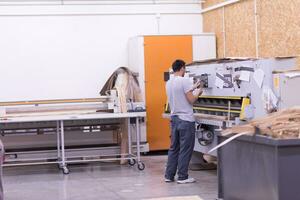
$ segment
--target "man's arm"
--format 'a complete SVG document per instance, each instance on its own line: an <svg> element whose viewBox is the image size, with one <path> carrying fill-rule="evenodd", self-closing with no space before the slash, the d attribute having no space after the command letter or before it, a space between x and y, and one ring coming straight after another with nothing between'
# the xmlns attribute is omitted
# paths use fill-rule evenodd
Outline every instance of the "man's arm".
<svg viewBox="0 0 300 200"><path fill-rule="evenodd" d="M194 91L194 95L192 90L186 93L185 92L186 97L188 100L190 104L194 104L194 103L202 93L203 92L202 88L198 88L200 89L195 89Z"/></svg>

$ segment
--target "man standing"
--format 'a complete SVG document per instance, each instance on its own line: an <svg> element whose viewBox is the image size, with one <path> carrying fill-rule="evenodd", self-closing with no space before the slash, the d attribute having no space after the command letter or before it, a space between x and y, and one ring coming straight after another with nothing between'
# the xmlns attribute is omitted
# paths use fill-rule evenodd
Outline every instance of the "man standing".
<svg viewBox="0 0 300 200"><path fill-rule="evenodd" d="M193 104L198 98L202 93L202 89L197 87L201 86L200 85L200 81L193 85L189 78L184 77L185 71L185 62L182 60L177 60L172 64L172 68L174 73L174 77L167 82L166 87L167 94L170 107L171 111L171 145L168 152L168 159L167 166L165 174L165 182L173 182L177 169L178 178L177 183L183 184L184 183L191 183L195 182L195 179L188 176L188 168L191 158L193 151L195 139L195 121L193 113Z"/></svg>

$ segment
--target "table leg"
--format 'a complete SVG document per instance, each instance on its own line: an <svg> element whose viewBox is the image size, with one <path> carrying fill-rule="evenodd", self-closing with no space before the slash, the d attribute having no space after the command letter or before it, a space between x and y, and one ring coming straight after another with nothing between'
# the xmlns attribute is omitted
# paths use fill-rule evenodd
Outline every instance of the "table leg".
<svg viewBox="0 0 300 200"><path fill-rule="evenodd" d="M64 121L62 120L60 121L61 135L61 149L62 167L61 165L64 174L68 174L69 172L69 171L66 164L65 155L65 148L64 133Z"/></svg>
<svg viewBox="0 0 300 200"><path fill-rule="evenodd" d="M139 117L136 117L136 141L137 153L137 157L138 169L140 170L144 170L145 168L145 166L143 162L141 162L140 155L140 132Z"/></svg>
<svg viewBox="0 0 300 200"><path fill-rule="evenodd" d="M128 151L129 159L128 161L129 165L134 166L136 164L136 160L134 159L132 159L132 131L130 125L130 118L128 118L127 122L128 138Z"/></svg>
<svg viewBox="0 0 300 200"><path fill-rule="evenodd" d="M57 140L57 158L59 162L61 159L60 144L60 132L59 127L60 129L59 125L59 121L56 122L56 126Z"/></svg>

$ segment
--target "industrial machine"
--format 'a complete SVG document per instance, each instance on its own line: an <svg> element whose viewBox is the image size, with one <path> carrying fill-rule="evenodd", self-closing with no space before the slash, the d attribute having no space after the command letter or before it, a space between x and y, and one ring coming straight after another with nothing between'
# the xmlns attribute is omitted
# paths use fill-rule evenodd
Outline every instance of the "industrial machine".
<svg viewBox="0 0 300 200"><path fill-rule="evenodd" d="M194 104L194 111L196 119L196 141L194 150L206 154L211 149L217 145L217 137L215 131L217 129L222 129L246 122L250 120L264 116L269 113L300 104L300 96L294 95L300 90L296 87L300 84L300 71L296 71L296 59L292 57L286 58L252 59L248 58L231 58L207 60L198 62L194 62L186 66L186 77L190 77L191 81L202 80L204 88L203 93ZM211 154L216 156L216 151Z"/></svg>

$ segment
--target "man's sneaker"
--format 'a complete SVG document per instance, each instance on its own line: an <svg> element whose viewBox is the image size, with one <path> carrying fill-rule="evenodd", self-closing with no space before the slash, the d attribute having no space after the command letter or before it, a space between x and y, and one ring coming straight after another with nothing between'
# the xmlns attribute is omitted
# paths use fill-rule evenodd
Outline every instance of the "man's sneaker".
<svg viewBox="0 0 300 200"><path fill-rule="evenodd" d="M193 178L189 178L187 179L181 180L177 180L177 183L180 184L193 183L195 182L195 179Z"/></svg>
<svg viewBox="0 0 300 200"><path fill-rule="evenodd" d="M171 179L169 179L165 178L165 182L167 183L174 182L174 178L173 180Z"/></svg>

